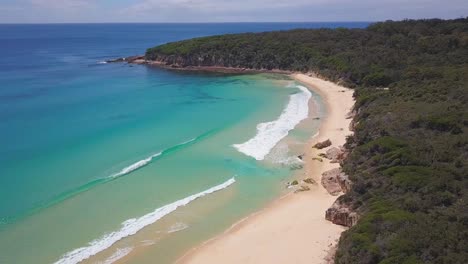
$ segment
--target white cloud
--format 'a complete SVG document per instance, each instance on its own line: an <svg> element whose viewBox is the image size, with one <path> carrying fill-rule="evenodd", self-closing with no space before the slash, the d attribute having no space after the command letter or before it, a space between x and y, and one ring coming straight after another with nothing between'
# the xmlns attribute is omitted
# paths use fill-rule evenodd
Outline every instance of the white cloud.
<svg viewBox="0 0 468 264"><path fill-rule="evenodd" d="M10 5L0 5L1 14L0 21L15 22L33 21L44 22L225 22L304 21L374 21L390 19L419 18L454 18L468 15L468 2L464 0L353 0L123 0L117 1L105 0L9 0L17 3Z"/></svg>
<svg viewBox="0 0 468 264"><path fill-rule="evenodd" d="M369 21L391 19L434 17L448 18L460 16L464 11L468 11L468 4L462 0L414 0L410 1L404 0L363 0L359 1L345 0L238 0L234 1L220 0L142 0L120 10L119 14L138 20L153 21L169 21L176 22L199 21L203 22L210 21L352 21Z"/></svg>
<svg viewBox="0 0 468 264"><path fill-rule="evenodd" d="M93 2L89 0L30 0L31 4L34 6L42 8L51 9L64 9L62 8L71 9L78 9L91 7L93 4Z"/></svg>

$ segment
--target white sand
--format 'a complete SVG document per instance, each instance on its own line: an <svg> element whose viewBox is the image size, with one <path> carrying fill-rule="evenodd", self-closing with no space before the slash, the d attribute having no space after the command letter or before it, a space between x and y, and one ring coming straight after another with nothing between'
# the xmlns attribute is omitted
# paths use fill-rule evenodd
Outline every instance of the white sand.
<svg viewBox="0 0 468 264"><path fill-rule="evenodd" d="M331 246L335 245L341 233L345 228L325 220L325 211L330 207L337 197L329 195L320 184L321 174L325 171L340 166L336 164L332 164L326 159L322 162L312 160L312 157L317 157L318 153L327 151L325 149L319 150L311 148L314 143L328 139L332 140L332 147L345 144L345 137L350 134L349 127L351 119L345 118L351 109L354 103L351 90L321 79L300 74L294 74L292 77L321 95L327 106L327 117L323 120L317 137L310 139L306 146L305 153L305 169L307 177L313 178L318 184L312 186L310 191L287 195L274 202L270 206L238 223L221 235L192 250L179 259L178 263L208 264L251 263L259 264L286 263L324 263Z"/></svg>

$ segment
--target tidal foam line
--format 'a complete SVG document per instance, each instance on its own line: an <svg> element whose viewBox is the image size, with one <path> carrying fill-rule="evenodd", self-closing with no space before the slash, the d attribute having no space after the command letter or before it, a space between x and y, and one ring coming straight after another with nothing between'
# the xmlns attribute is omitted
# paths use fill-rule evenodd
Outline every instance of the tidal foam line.
<svg viewBox="0 0 468 264"><path fill-rule="evenodd" d="M234 144L233 146L239 151L258 160L263 160L265 157L280 140L287 136L290 130L294 129L295 126L308 117L308 103L312 95L310 91L306 87L298 85L297 87L301 91L290 96L289 102L277 120L269 122L261 123L257 125L257 134L246 142L241 144Z"/></svg>
<svg viewBox="0 0 468 264"><path fill-rule="evenodd" d="M154 223L163 217L175 211L179 207L184 206L197 199L204 196L221 190L226 188L235 182L234 177L225 182L199 193L190 196L159 208L150 213L138 218L129 219L123 222L121 229L105 235L91 242L86 246L71 251L62 256L55 264L71 264L78 263L110 247L118 241L124 238L135 234L142 229L147 226Z"/></svg>
<svg viewBox="0 0 468 264"><path fill-rule="evenodd" d="M130 253L133 249L133 247L128 247L124 248L118 248L115 253L108 258L103 262L99 262L99 264L111 264L123 258Z"/></svg>

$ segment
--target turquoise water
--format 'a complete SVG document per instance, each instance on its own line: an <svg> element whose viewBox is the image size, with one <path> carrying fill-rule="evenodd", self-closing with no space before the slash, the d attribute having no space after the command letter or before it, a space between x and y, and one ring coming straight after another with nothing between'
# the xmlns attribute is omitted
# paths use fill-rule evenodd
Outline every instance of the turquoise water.
<svg viewBox="0 0 468 264"><path fill-rule="evenodd" d="M264 76L220 76L184 75L185 85L178 84L178 88L168 85L166 94L138 106L155 115L146 117L146 122L133 121L118 129L102 129L91 138L68 143L42 154L40 159L25 160L9 168L8 173L20 175L37 175L42 181L30 181L24 188L30 188L21 199L24 204L36 197L44 197L39 210L8 225L0 237L0 247L8 254L2 254L5 263L48 263L58 260L61 255L73 249L81 247L105 234L118 230L125 220L144 215L158 208L222 183L234 177L236 182L222 194L223 204L212 205L216 196L204 197L207 213L194 211L199 219L182 219L173 222L188 225L186 236L190 237L187 243L178 242L172 247L173 253L156 256L161 262L165 257L169 262L181 252L177 251L204 237L202 235L222 230L229 223L259 207L279 193L278 183L291 174L290 168L269 162L259 162L237 151L231 144L242 142L254 136L256 125L261 121L277 119L294 88L285 88L285 84ZM123 168L163 151L144 166L127 174L115 177ZM137 247L143 241L156 241L152 235L144 236L137 241L132 238L119 242ZM157 249L148 252L155 255L166 243L164 239L153 245ZM164 111L163 106L168 101L176 105L173 111ZM178 89L181 94L174 98L169 94ZM158 76L158 72L151 75L150 82L155 83L153 76ZM153 71L142 66L139 71ZM151 91L147 91L145 97L151 97ZM57 195L42 195L54 191ZM21 254L26 246L28 254ZM65 112L55 112L61 116ZM51 172L44 176L43 171Z"/></svg>
<svg viewBox="0 0 468 264"><path fill-rule="evenodd" d="M82 259L86 263L121 261L135 263L171 263L186 250L221 232L235 222L260 208L284 191L284 184L298 171L292 170L299 162L294 156L301 153L304 141L317 130L318 121L302 122L263 157L241 152L232 145L245 143L259 135L257 124L278 120L269 125L275 136L288 131L289 121L303 114L306 93L285 76L264 74L239 76L174 72L142 66L132 66L124 64L99 64L103 59L141 53L144 47L175 39L226 32L257 31L290 28L295 24L239 24L227 29L216 25L193 28L175 25L165 38L151 36L128 38L118 41L119 33L135 31L130 25L83 26L67 31L65 25L51 26L34 30L34 26L1 26L0 80L4 84L0 92L0 263L76 263ZM322 116L323 108L317 95L313 93L309 102L317 103L311 115ZM156 25L140 25L135 27L142 32L148 32Z"/></svg>

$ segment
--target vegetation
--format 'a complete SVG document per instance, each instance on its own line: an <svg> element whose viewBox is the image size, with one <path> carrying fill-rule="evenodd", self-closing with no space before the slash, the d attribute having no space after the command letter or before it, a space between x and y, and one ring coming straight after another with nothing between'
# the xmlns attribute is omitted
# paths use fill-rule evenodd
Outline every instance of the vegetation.
<svg viewBox="0 0 468 264"><path fill-rule="evenodd" d="M354 183L352 190L340 199L356 210L362 216L357 224L344 233L340 240L335 263L467 263L468 257L468 18L452 20L409 20L397 22L390 21L372 24L367 29L341 29L295 30L265 33L228 35L202 38L168 44L149 49L146 54L147 59L159 60L170 65L189 66L218 66L314 72L324 77L355 88L356 105L355 134L348 138L347 145L352 151L342 166Z"/></svg>

